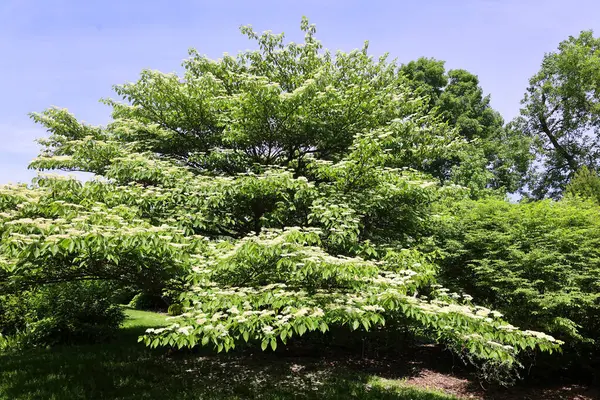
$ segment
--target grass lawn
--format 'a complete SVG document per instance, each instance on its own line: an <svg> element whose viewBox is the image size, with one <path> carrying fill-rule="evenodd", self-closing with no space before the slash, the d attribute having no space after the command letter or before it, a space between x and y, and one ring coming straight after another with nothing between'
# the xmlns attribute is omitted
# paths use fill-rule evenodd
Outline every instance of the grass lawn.
<svg viewBox="0 0 600 400"><path fill-rule="evenodd" d="M397 380L391 380L364 373L321 359L305 359L268 353L216 355L204 350L170 353L164 349L149 349L136 342L136 337L147 328L165 325L165 317L161 314L127 309L128 316L116 340L103 344L38 349L17 353L0 355L0 399L14 400L21 399L261 399L345 399L450 400L456 397L410 387Z"/></svg>

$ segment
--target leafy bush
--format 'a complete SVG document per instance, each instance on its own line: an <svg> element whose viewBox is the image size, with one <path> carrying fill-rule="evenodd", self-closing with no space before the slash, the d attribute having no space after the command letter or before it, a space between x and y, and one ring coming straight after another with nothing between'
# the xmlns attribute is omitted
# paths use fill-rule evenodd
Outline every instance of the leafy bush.
<svg viewBox="0 0 600 400"><path fill-rule="evenodd" d="M167 306L165 302L161 296L155 295L145 292L140 292L134 296L131 300L128 305L133 308L139 310L154 310L163 309Z"/></svg>
<svg viewBox="0 0 600 400"><path fill-rule="evenodd" d="M25 325L25 316L27 312L27 305L22 296L8 295L2 295L0 298L0 334L7 336L16 333L19 329Z"/></svg>
<svg viewBox="0 0 600 400"><path fill-rule="evenodd" d="M0 311L0 318L3 324L0 332L5 338L11 338L12 346L17 345L21 347L30 346L45 346L66 343L98 342L109 338L120 325L124 318L124 314L120 308L109 301L110 293L107 286L94 282L72 282L45 286L45 287L16 295L7 295L3 297L6 301Z"/></svg>
<svg viewBox="0 0 600 400"><path fill-rule="evenodd" d="M171 304L168 308L168 313L170 316L174 316L181 315L183 312L183 307L181 304L175 303L176 304Z"/></svg>
<svg viewBox="0 0 600 400"><path fill-rule="evenodd" d="M525 329L543 330L567 342L571 351L583 355L592 346L600 346L600 208L591 202L574 199L557 202L551 201L511 204L503 200L490 199L478 202L464 201L454 210L455 216L439 235L439 242L445 256L441 264L441 280L452 289L465 291L474 296L474 301L501 310L510 321Z"/></svg>

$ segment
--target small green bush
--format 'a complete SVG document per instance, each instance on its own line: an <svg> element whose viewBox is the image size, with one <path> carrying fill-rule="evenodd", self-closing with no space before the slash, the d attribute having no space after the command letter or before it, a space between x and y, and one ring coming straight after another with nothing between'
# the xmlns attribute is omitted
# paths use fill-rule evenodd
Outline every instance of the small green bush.
<svg viewBox="0 0 600 400"><path fill-rule="evenodd" d="M10 335L15 334L20 328L25 326L25 317L27 313L27 305L22 296L8 295L0 295L0 332L5 338Z"/></svg>
<svg viewBox="0 0 600 400"><path fill-rule="evenodd" d="M181 304L175 303L173 304L171 304L168 308L168 315L173 316L177 316L182 314L183 312L183 307Z"/></svg>
<svg viewBox="0 0 600 400"><path fill-rule="evenodd" d="M48 285L39 289L12 295L3 296L6 301L5 306L0 309L0 319L3 323L1 330L5 343L10 342L12 347L50 346L61 343L74 343L97 342L105 340L114 334L124 319L123 310L110 301L110 288L100 283L94 282L71 282Z"/></svg>
<svg viewBox="0 0 600 400"><path fill-rule="evenodd" d="M129 307L139 310L163 310L166 308L166 304L161 296L155 295L146 292L142 292L135 295L129 303Z"/></svg>

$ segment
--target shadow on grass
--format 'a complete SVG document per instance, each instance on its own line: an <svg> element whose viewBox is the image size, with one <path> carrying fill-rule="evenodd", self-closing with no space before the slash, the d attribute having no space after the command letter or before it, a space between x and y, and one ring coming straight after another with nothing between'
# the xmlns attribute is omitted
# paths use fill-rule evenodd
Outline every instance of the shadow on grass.
<svg viewBox="0 0 600 400"><path fill-rule="evenodd" d="M367 374L321 358L285 357L275 354L235 354L217 355L200 352L177 352L170 355L164 350L152 350L134 342L137 335L143 332L143 326L123 329L118 341L112 343L80 346L62 347L46 350L41 349L0 356L0 398L7 399L216 399L376 399L449 400L449 396L407 387L398 384L391 386Z"/></svg>

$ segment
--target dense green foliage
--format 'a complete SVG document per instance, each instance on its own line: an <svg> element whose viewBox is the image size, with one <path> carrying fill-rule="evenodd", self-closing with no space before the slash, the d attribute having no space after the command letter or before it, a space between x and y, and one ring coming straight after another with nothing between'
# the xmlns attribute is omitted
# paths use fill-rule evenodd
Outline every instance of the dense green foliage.
<svg viewBox="0 0 600 400"><path fill-rule="evenodd" d="M600 178L596 172L584 166L577 171L566 187L565 193L570 196L576 196L593 200L600 205Z"/></svg>
<svg viewBox="0 0 600 400"><path fill-rule="evenodd" d="M173 303L175 304L171 304L168 308L168 314L171 316L177 316L182 314L184 310L182 305L178 303Z"/></svg>
<svg viewBox="0 0 600 400"><path fill-rule="evenodd" d="M600 155L598 146L600 122L600 39L594 37L592 31L583 31L578 37L571 37L560 43L557 51L545 55L539 72L531 78L530 85L522 102L521 116L514 121L514 127L533 139L532 151L536 156L536 162L531 165L529 190L535 198L560 196L569 180L581 167L586 166L593 170L600 169Z"/></svg>
<svg viewBox="0 0 600 400"><path fill-rule="evenodd" d="M508 319L520 327L545 331L565 341L570 349L581 356L577 363L588 362L590 349L598 355L600 339L600 208L594 203L581 200L546 201L512 204L499 200L491 199L484 201L460 203L453 211L453 216L439 234L440 244L445 256L441 263L441 279L450 287L466 290L479 302L503 311Z"/></svg>
<svg viewBox="0 0 600 400"><path fill-rule="evenodd" d="M0 348L9 346L14 347L46 346L64 343L100 342L110 337L116 332L124 317L121 309L109 301L111 288L107 285L94 282L71 282L50 285L21 293L4 295L0 296Z"/></svg>
<svg viewBox="0 0 600 400"><path fill-rule="evenodd" d="M409 84L417 93L427 96L427 107L430 112L438 115L445 122L456 129L458 135L467 143L457 152L444 154L434 160L425 170L442 181L450 181L475 189L479 189L487 187L512 192L517 191L522 185L531 160L529 149L529 139L518 130L505 127L501 115L490 106L490 96L484 96L478 77L464 70L451 70L446 72L443 61L433 59L421 58L403 65L400 69L401 74L408 78Z"/></svg>
<svg viewBox="0 0 600 400"><path fill-rule="evenodd" d="M127 303L129 307L139 310L159 310L167 308L167 304L161 296L155 295L150 294L146 292L141 292L134 295L131 300Z"/></svg>
<svg viewBox="0 0 600 400"><path fill-rule="evenodd" d="M462 164L455 156L474 149L467 125L489 139L501 129L501 122L484 123L486 118L497 119L472 77L453 73L448 102L463 95L471 105L451 115L432 112L430 100L385 56L376 60L367 55L367 49L332 55L315 38L315 28L303 19L304 44L284 43L283 35L258 34L246 27L241 30L257 42L259 49L214 61L191 52L183 76L144 70L139 81L114 88L127 103L105 100L113 109L113 121L105 127L83 125L65 110L53 108L32 116L49 131L39 157L31 163L32 168L87 171L99 176L86 182L43 174L30 186L0 187L0 290L9 294L53 283L92 279L117 281L151 293L177 294L186 311L167 327L149 330L141 339L150 346L210 346L221 352L248 341L266 351L308 332L326 332L331 328L353 331L393 329L387 322L399 320L436 342L443 343L475 363L487 363L502 369L516 367L520 350L555 351L561 343L545 333L514 328L498 312L471 303L467 294L449 292L437 284L431 256L416 250L435 226L431 205L457 188L439 187L428 173L439 160L453 160L452 173ZM478 191L491 184L486 179L469 187ZM480 121L481 128L467 122L468 117Z"/></svg>

